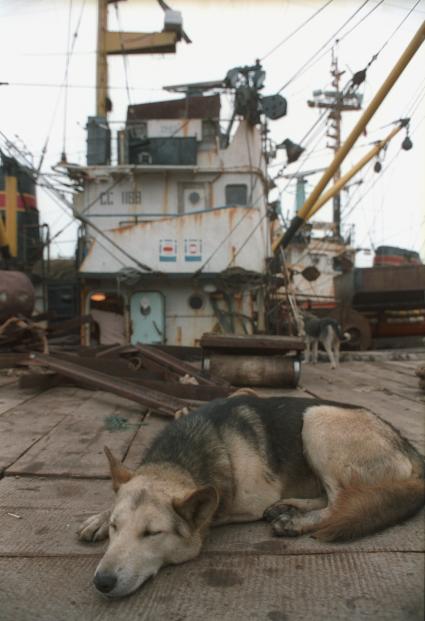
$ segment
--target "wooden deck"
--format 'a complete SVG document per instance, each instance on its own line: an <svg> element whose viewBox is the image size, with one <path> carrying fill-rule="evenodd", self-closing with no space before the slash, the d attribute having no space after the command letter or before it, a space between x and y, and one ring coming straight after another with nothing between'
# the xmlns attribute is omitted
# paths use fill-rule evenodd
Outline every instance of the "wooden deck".
<svg viewBox="0 0 425 621"><path fill-rule="evenodd" d="M143 423L138 405L109 394L70 387L58 387L45 392L19 389L14 377L0 377L0 592L0 621L78 621L118 619L150 621L247 620L283 621L308 620L422 620L424 612L424 512L404 524L351 544L321 544L310 538L273 539L265 522L214 528L200 558L183 565L163 569L157 577L132 596L118 601L107 601L98 595L90 583L104 544L86 545L77 542L75 531L82 518L107 507L112 496L103 446L107 444L131 467L137 466L145 444L168 422L154 417ZM303 368L300 390L288 392L363 404L395 425L425 454L425 401L413 372L417 361L390 362L385 360L377 362L346 362L334 373L327 363Z"/></svg>

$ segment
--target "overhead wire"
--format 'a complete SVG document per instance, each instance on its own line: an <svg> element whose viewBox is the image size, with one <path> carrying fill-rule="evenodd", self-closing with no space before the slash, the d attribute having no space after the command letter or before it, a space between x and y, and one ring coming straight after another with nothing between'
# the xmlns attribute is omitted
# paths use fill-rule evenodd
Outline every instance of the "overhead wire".
<svg viewBox="0 0 425 621"><path fill-rule="evenodd" d="M290 33L282 40L270 50L264 56L259 59L261 63L262 62L274 53L278 49L287 42L301 30L326 8L329 5L333 2L333 0L329 0L318 9L296 28Z"/></svg>
<svg viewBox="0 0 425 621"><path fill-rule="evenodd" d="M336 37L345 27L363 8L370 0L365 0L352 14L349 18L345 20L343 24L317 49L313 55L308 58L302 65L283 85L276 93L281 93L288 85L301 75L307 67L312 61L316 62L318 54L328 47L330 43L334 41Z"/></svg>
<svg viewBox="0 0 425 621"><path fill-rule="evenodd" d="M69 0L68 23L67 46L67 52L65 69L64 86L64 108L63 131L63 138L62 153L65 154L66 148L67 115L68 103L68 91L67 87L69 74L69 69L71 54L71 28L72 8L73 0Z"/></svg>
<svg viewBox="0 0 425 621"><path fill-rule="evenodd" d="M388 44L398 31L411 14L414 11L421 1L422 0L416 0L415 4L414 4L405 16L398 25L393 31L390 35L385 41L374 56L377 58L379 55Z"/></svg>
<svg viewBox="0 0 425 621"><path fill-rule="evenodd" d="M38 166L36 171L37 177L41 170L47 150L50 137L56 117L63 88L67 83L67 88L69 88L68 79L68 74L70 61L73 54L79 31L84 10L87 0L82 0L82 3L79 18L73 36L66 63L64 79L62 83L58 85L60 88L53 112L51 121L42 150ZM10 83L10 85L14 85L14 83Z"/></svg>

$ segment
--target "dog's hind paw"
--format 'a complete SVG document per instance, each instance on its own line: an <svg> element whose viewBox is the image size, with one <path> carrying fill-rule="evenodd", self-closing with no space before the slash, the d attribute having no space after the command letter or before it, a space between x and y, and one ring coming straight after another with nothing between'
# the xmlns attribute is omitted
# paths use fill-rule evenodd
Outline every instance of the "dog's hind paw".
<svg viewBox="0 0 425 621"><path fill-rule="evenodd" d="M105 511L101 513L91 516L83 522L77 532L78 537L80 541L91 542L96 542L104 540L108 537L110 511Z"/></svg>
<svg viewBox="0 0 425 621"><path fill-rule="evenodd" d="M263 519L271 523L278 519L284 520L288 520L295 515L299 513L298 509L284 503L275 503L266 509L263 514Z"/></svg>
<svg viewBox="0 0 425 621"><path fill-rule="evenodd" d="M272 528L273 532L276 536L287 537L296 537L302 534L301 530L295 526L294 522L290 519L286 520L279 516L272 524Z"/></svg>

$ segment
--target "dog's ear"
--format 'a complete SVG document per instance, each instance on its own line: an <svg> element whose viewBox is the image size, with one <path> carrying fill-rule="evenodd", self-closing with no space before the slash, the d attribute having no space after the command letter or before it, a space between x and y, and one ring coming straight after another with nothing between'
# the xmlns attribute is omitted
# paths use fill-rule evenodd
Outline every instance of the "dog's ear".
<svg viewBox="0 0 425 621"><path fill-rule="evenodd" d="M116 492L122 484L127 482L133 477L134 473L120 462L115 457L107 446L105 446L104 449L105 454L109 462L111 475L112 479L113 489Z"/></svg>
<svg viewBox="0 0 425 621"><path fill-rule="evenodd" d="M199 530L203 526L210 522L217 508L219 500L217 491L213 486L208 485L198 489L194 492L183 499L173 499L173 505L174 509L178 515L184 519L188 523L192 530Z"/></svg>

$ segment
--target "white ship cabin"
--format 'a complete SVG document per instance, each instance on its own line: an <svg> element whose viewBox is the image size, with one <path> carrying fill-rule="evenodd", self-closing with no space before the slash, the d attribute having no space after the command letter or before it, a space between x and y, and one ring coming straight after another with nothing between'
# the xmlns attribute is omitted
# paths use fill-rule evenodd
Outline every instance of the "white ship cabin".
<svg viewBox="0 0 425 621"><path fill-rule="evenodd" d="M321 222L313 221L306 227L307 235L304 233L297 235L287 250L288 266L292 274L293 289L298 301L302 306L317 310L334 308L336 303L335 298L334 278L344 272L349 271L353 268L355 260L355 251L348 241L339 240L334 235L334 224L330 222ZM310 280L308 272L312 268L316 269L316 274Z"/></svg>
<svg viewBox="0 0 425 621"><path fill-rule="evenodd" d="M118 155L116 164L110 164L110 131L102 118L90 117L88 125L88 166L70 168L68 172L82 180L82 190L77 196L75 207L84 219L78 251L83 313L91 313L97 324L85 333L85 343L161 343L195 346L204 332L212 331L248 334L263 327L263 290L266 258L271 254L270 233L266 210L266 165L262 152L261 129L241 120L229 139L220 123L220 95L203 96L195 95L173 100L129 106L125 128L117 133Z"/></svg>

